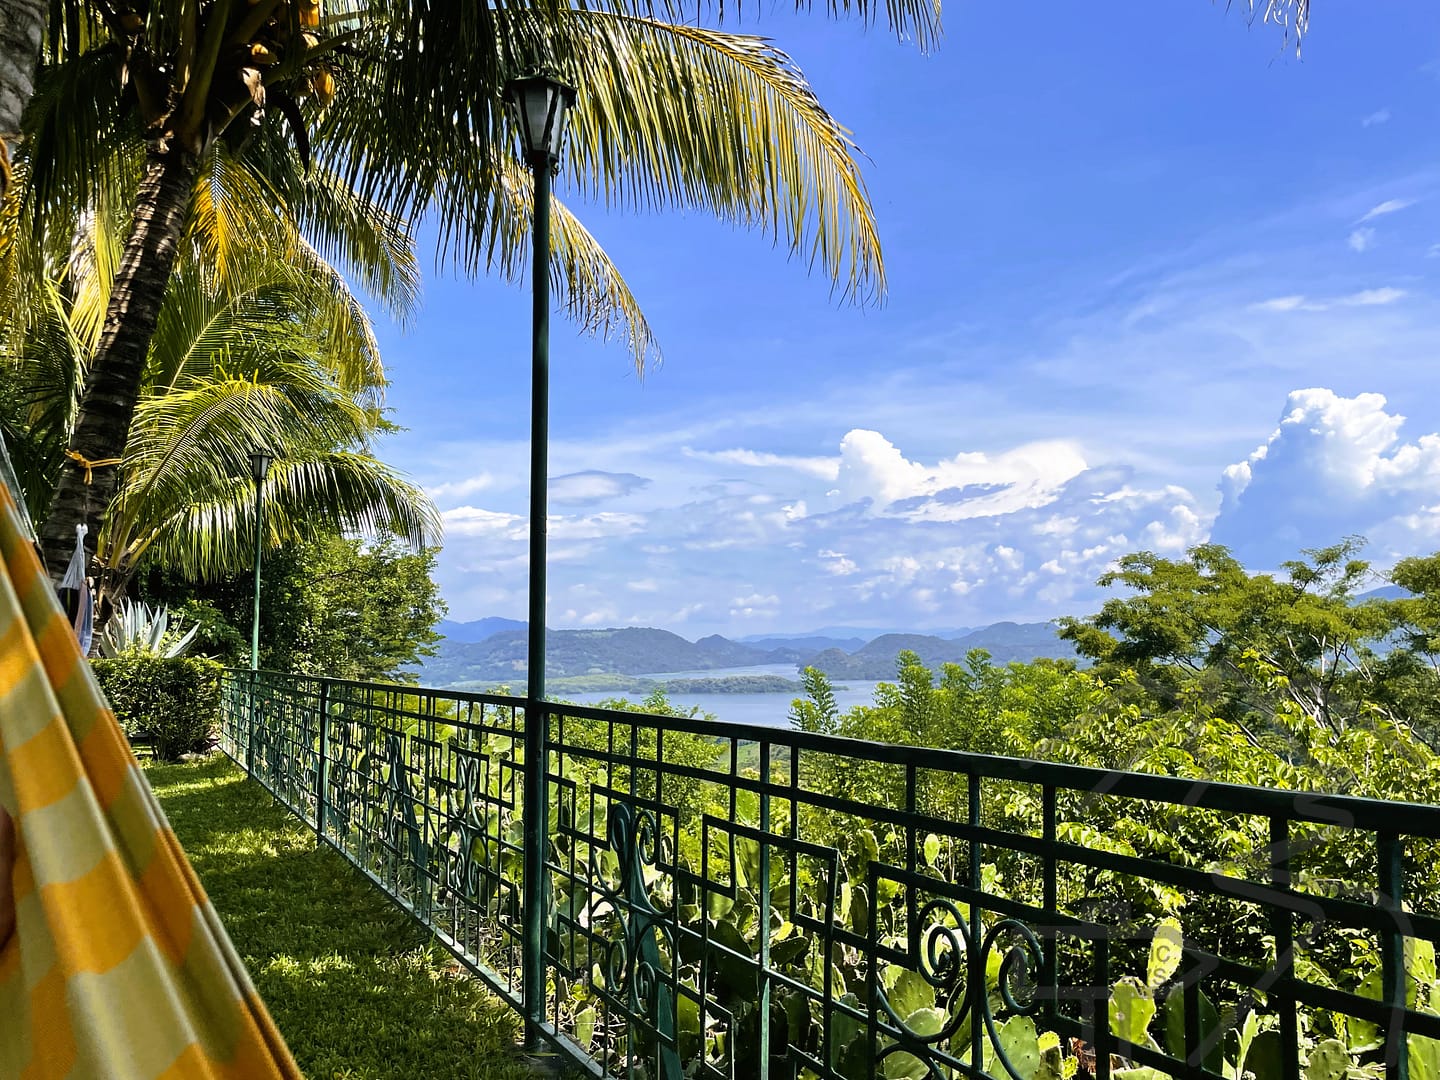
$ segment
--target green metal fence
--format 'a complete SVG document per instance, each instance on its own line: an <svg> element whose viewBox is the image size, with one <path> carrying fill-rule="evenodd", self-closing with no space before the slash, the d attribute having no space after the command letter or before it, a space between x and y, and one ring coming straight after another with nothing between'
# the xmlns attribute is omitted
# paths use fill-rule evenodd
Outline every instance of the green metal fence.
<svg viewBox="0 0 1440 1080"><path fill-rule="evenodd" d="M683 1077L941 1078L1155 1080L1159 1077L1276 1080L1440 1079L1440 992L1436 976L1439 807L1247 788L842 739L790 730L546 704L544 761L524 761L525 699L264 673L227 673L222 747L518 1010L525 1010L525 950L542 952L546 993L531 992L531 1027L597 1075L678 1080ZM549 835L529 836L523 797L525 769L545 768ZM524 880L528 844L543 845L546 880ZM545 926L524 926L525 889L540 890Z"/></svg>

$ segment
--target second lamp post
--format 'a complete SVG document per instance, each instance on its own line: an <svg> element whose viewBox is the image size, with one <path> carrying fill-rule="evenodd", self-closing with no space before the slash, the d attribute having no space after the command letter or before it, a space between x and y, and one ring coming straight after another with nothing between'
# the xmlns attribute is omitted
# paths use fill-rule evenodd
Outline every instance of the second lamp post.
<svg viewBox="0 0 1440 1080"><path fill-rule="evenodd" d="M257 448L251 452L249 459L255 492L254 536L254 590L250 665L252 673L258 669L259 629L261 602L261 570L263 539L263 486L274 460L274 454L267 449Z"/></svg>
<svg viewBox="0 0 1440 1080"><path fill-rule="evenodd" d="M545 752L547 717L545 706L545 644L548 439L551 176L558 166L567 112L575 103L575 90L541 73L510 81L504 95L520 131L523 151L534 178L532 289L532 364L527 679L524 742L524 802L523 995L532 1043L544 1018L546 990L544 949L548 918L546 909L545 860L548 833Z"/></svg>
<svg viewBox="0 0 1440 1080"><path fill-rule="evenodd" d="M274 454L266 448L256 448L249 455L250 470L255 492L254 537L254 586L250 665L246 751L246 770L253 774L256 721L256 689L259 651L261 596L261 570L263 539L263 504L264 484L274 460Z"/></svg>

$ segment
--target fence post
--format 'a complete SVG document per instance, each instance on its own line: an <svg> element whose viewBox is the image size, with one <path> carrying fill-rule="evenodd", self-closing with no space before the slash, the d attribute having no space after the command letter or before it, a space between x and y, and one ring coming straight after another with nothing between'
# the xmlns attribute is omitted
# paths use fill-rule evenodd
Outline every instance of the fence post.
<svg viewBox="0 0 1440 1080"><path fill-rule="evenodd" d="M247 773L253 776L254 772L254 750L255 730L256 696L257 672L252 669L249 674L248 689L247 725L245 766Z"/></svg>
<svg viewBox="0 0 1440 1080"><path fill-rule="evenodd" d="M532 696L527 700L524 732L523 819L522 993L527 1027L527 1041L534 1047L540 1040L539 1026L544 1020L547 998L545 952L548 918L547 908L546 855L548 840L548 805L546 775L548 760L548 711L545 703Z"/></svg>
<svg viewBox="0 0 1440 1080"><path fill-rule="evenodd" d="M323 842L325 837L328 788L329 696L329 681L323 678L320 683L319 700L319 752L316 776L316 818L317 840Z"/></svg>

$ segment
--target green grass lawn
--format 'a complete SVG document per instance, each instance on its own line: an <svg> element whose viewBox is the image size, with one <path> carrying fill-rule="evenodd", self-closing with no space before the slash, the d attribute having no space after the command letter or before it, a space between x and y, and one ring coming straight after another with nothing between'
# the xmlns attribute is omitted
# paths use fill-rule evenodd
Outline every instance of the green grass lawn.
<svg viewBox="0 0 1440 1080"><path fill-rule="evenodd" d="M536 1074L517 1056L518 1017L477 981L463 976L445 951L428 944L424 933L332 850L317 847L315 835L227 761L218 757L204 763L151 767L146 775L298 1063L310 1080L377 1078L527 1080Z"/></svg>

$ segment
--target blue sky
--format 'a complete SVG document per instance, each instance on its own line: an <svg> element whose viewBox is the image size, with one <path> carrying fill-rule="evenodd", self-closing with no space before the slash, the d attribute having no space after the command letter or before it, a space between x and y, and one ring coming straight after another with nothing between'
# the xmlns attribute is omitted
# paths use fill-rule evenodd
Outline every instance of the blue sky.
<svg viewBox="0 0 1440 1080"><path fill-rule="evenodd" d="M1440 549L1440 100L1440 8L1423 0L1343 1L1318 7L1299 60L1278 32L1204 0L1113 0L1109 4L950 4L941 48L925 57L878 29L772 12L743 24L787 49L869 157L865 174L880 222L891 293L881 308L849 309L766 238L692 215L613 214L571 202L621 268L662 341L665 363L638 381L626 353L553 324L550 623L555 626L660 625L686 635L764 633L840 624L943 627L1091 612L1099 600L1093 581L1119 553L1145 548L1173 554L1213 536L1259 570L1351 532L1369 536L1375 562ZM529 302L524 287L427 275L423 310L407 330L381 326L393 420L409 429L388 439L382 452L425 486L445 513L447 534L437 574L454 619L524 615Z"/></svg>

